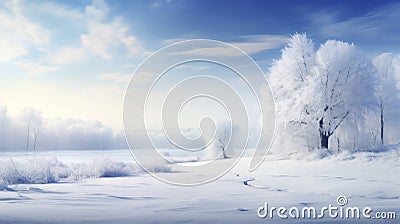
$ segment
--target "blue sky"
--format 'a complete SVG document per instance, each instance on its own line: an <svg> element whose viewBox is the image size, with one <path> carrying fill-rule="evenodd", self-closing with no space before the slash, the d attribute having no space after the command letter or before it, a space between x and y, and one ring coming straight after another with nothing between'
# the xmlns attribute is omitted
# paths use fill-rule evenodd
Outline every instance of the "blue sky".
<svg viewBox="0 0 400 224"><path fill-rule="evenodd" d="M296 32L306 32L317 44L329 39L337 39L352 42L361 47L371 57L384 52L400 53L400 2L392 1L287 1L273 1L177 0L157 1L140 0L136 1L1 1L0 6L0 105L6 105L10 113L16 113L27 105L40 109L44 116L65 118L72 117L86 120L91 119L100 120L116 129L122 128L122 104L125 88L131 75L140 62L157 49L175 41L193 38L208 38L229 42L244 50L253 57L263 70L267 71L272 59L278 57L287 37Z"/></svg>

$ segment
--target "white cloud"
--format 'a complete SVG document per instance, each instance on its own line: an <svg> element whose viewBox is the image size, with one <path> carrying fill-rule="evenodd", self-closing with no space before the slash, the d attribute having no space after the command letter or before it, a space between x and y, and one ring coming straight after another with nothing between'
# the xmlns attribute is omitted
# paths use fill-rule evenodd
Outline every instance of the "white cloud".
<svg viewBox="0 0 400 224"><path fill-rule="evenodd" d="M88 53L85 48L71 47L66 47L56 52L50 53L47 58L48 61L55 64L67 64L79 62L88 58Z"/></svg>
<svg viewBox="0 0 400 224"><path fill-rule="evenodd" d="M85 9L86 15L90 17L89 18L96 20L100 20L104 19L109 11L109 8L105 1L101 0L93 0L91 5L87 5Z"/></svg>
<svg viewBox="0 0 400 224"><path fill-rule="evenodd" d="M159 0L157 0L155 1L150 4L150 8L153 10L154 10L160 7L161 5L161 1Z"/></svg>
<svg viewBox="0 0 400 224"><path fill-rule="evenodd" d="M139 65L137 64L127 64L122 67L128 68L132 67L136 67Z"/></svg>
<svg viewBox="0 0 400 224"><path fill-rule="evenodd" d="M125 48L131 54L138 54L142 50L141 46L136 37L127 34L128 26L122 22L122 18L115 18L112 22L106 23L102 23L97 21L93 21L88 24L88 34L81 34L81 39L83 48L87 49L105 59L110 59L114 50L121 50L120 47Z"/></svg>
<svg viewBox="0 0 400 224"><path fill-rule="evenodd" d="M59 67L55 66L44 65L32 62L15 62L16 65L26 70L28 75L35 75L50 72L55 71L59 69Z"/></svg>
<svg viewBox="0 0 400 224"><path fill-rule="evenodd" d="M59 65L80 62L96 55L104 59L112 59L115 55L126 54L130 56L142 55L146 54L137 38L131 34L129 25L123 21L123 19L112 15L108 6L103 0L94 0L83 9L65 5L61 3L47 2L35 2L11 1L4 4L4 7L0 8L0 47L1 51L0 58L0 62L15 59L22 56L26 56L33 60L31 56L32 48L45 54L44 59L49 62ZM48 23L39 18L32 12L50 16L68 24L65 28L55 29L53 34L43 25ZM70 31L71 28L67 42L63 41L64 35L59 37L57 31ZM55 37L55 44L58 40L62 40L64 44L51 45L51 37ZM35 56L37 60L41 56Z"/></svg>
<svg viewBox="0 0 400 224"><path fill-rule="evenodd" d="M330 37L336 37L338 38L355 36L365 38L374 38L378 37L381 39L399 39L398 26L398 22L400 19L400 3L394 3L392 4L388 4L382 7L378 7L373 11L363 15L343 20L340 20L334 12L318 12L311 14L309 18L314 26L316 26L318 32Z"/></svg>
<svg viewBox="0 0 400 224"><path fill-rule="evenodd" d="M0 47L1 51L0 58L0 62L10 60L22 55L26 54L28 50L26 44L17 39L9 37L10 36L6 35L1 38L0 39ZM5 31L1 28L0 27L1 33L7 33L9 32ZM0 20L4 20L2 19L0 15Z"/></svg>
<svg viewBox="0 0 400 224"><path fill-rule="evenodd" d="M164 45L168 45L173 44L175 43L184 41L190 39L194 39L197 37L193 36L188 36L185 38L175 38L164 40L163 43Z"/></svg>
<svg viewBox="0 0 400 224"><path fill-rule="evenodd" d="M256 54L266 50L277 49L283 46L286 42L288 36L278 35L255 35L251 36L245 36L241 37L242 41L238 42L226 42L232 45L249 54ZM231 48L227 46L223 46L218 44L218 46L202 47L201 46L195 47L194 45L193 49L178 52L174 52L171 54L178 55L187 55L185 54L200 56L218 56L233 57L241 55L237 52L233 52ZM175 40L181 40L179 39L174 39L171 41L168 40L164 43L170 43Z"/></svg>
<svg viewBox="0 0 400 224"><path fill-rule="evenodd" d="M0 57L0 61L6 61L14 59L20 56L28 54L30 47L39 47L50 42L50 32L33 21L23 15L20 11L20 5L18 1L16 1L8 4L4 4L4 8L0 10L0 31L1 35L0 40L0 46L1 52Z"/></svg>
<svg viewBox="0 0 400 224"><path fill-rule="evenodd" d="M189 50L175 52L171 52L171 55L191 55L207 57L210 56L216 56L235 57L241 55L239 52L231 50L233 49L227 46L222 46L224 47L197 47L193 49Z"/></svg>
<svg viewBox="0 0 400 224"><path fill-rule="evenodd" d="M85 11L79 16L77 16L75 11L73 11L74 17L76 23L84 24L85 29L86 30L76 36L80 41L80 45L62 47L54 53L49 55L48 59L57 64L66 64L73 63L88 59L94 55L99 56L104 59L112 59L117 54L126 53L129 55L144 55L145 53L140 43L134 35L129 34L129 25L125 23L121 17L108 18L110 9L104 1L94 0L91 5L86 6ZM64 15L68 15L67 11L73 9L63 9Z"/></svg>
<svg viewBox="0 0 400 224"><path fill-rule="evenodd" d="M254 54L258 53L262 51L280 48L285 45L288 37L283 35L255 35L251 36L245 36L243 42L236 42L230 43L249 54Z"/></svg>
<svg viewBox="0 0 400 224"><path fill-rule="evenodd" d="M106 74L101 74L98 76L98 80L102 80L111 81L120 84L127 85L129 82L132 76L133 75L119 74L112 73L108 73Z"/></svg>
<svg viewBox="0 0 400 224"><path fill-rule="evenodd" d="M26 4L24 4L24 10L27 11L32 11L36 12L40 15L45 15L50 17L64 20L65 22L72 21L81 21L85 19L84 14L80 8L74 8L71 6L66 5L56 1L50 2L52 1L36 1L34 2L30 2Z"/></svg>

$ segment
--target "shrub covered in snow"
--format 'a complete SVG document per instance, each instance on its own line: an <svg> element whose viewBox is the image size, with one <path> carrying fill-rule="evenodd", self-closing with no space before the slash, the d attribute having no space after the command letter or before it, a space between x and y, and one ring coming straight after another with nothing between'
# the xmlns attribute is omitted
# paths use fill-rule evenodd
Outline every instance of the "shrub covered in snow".
<svg viewBox="0 0 400 224"><path fill-rule="evenodd" d="M14 158L10 157L6 160L0 160L0 190L5 188L9 184L37 184L54 183L60 181L74 181L86 178L119 177L126 176L134 176L145 172L134 162L121 162L106 158L99 158L94 160L90 163L66 163L59 161L56 157L46 158L32 156L28 158ZM154 164L154 168L150 172L169 172L170 170L163 164Z"/></svg>

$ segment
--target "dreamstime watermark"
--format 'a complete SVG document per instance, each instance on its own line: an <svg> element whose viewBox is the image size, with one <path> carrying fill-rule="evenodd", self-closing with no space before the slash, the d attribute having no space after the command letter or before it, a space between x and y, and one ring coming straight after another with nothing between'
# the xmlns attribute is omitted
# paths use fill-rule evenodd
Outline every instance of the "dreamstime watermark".
<svg viewBox="0 0 400 224"><path fill-rule="evenodd" d="M223 142L218 139L218 121L212 114L203 116L196 122L200 131L198 136L187 136L182 126L183 114L186 108L193 106L193 112L201 112L202 105L192 106L201 99L211 101L216 108L222 108L223 112L229 119L229 135L220 147L224 156L233 151L237 152L234 157L216 162L216 159L193 166L181 166L179 170L171 176L164 173L150 173L153 177L171 184L187 186L207 183L220 177L233 168L248 147L250 139L257 142L251 146L255 149L249 165L249 170L253 171L261 164L271 146L275 125L275 110L273 97L269 85L263 72L249 55L230 44L218 41L205 39L194 39L171 44L159 50L143 61L134 73L126 90L123 111L124 129L127 142L135 161L146 171L151 171L157 161L168 160L161 151L162 147L158 144L160 132L155 137L154 130L162 130L162 139L167 141L177 149L183 150L187 153L204 150L216 141Z"/></svg>
<svg viewBox="0 0 400 224"><path fill-rule="evenodd" d="M264 203L264 206L259 207L257 211L257 216L264 219L267 218L271 219L275 218L286 219L290 218L293 219L322 219L326 218L337 219L377 219L396 220L396 212L390 211L378 211L374 212L372 208L367 206L365 207L347 206L349 200L344 196L339 196L336 201L336 205L328 204L330 205L322 207L319 209L313 206L295 207L277 207L271 206L270 207L268 203Z"/></svg>

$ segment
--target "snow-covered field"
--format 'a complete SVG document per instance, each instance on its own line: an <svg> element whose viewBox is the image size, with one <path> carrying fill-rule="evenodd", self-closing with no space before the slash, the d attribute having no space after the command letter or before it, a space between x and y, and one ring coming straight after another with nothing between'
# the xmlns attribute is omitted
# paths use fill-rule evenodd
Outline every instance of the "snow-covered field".
<svg viewBox="0 0 400 224"><path fill-rule="evenodd" d="M377 211L396 212L396 220L385 220L369 219L369 223L398 223L400 219L400 152L398 146L393 146L384 151L375 152L341 153L317 160L312 156L305 157L294 154L287 156L269 155L264 163L254 172L248 172L250 158L242 158L238 164L223 177L209 184L193 187L185 187L173 186L159 181L141 171L133 161L128 150L104 151L65 151L43 152L32 154L0 153L1 178L3 182L0 186L0 223L241 223L340 222L347 222L347 219L332 219L328 217L324 219L281 219L277 217L262 219L257 216L257 210L267 202L269 206L299 207L312 206L318 209L329 204L337 207L337 196L347 196L348 206L369 207L373 209L372 215ZM166 172L172 175L179 173L179 164L160 164L154 168L156 172ZM356 224L361 220L350 220Z"/></svg>

